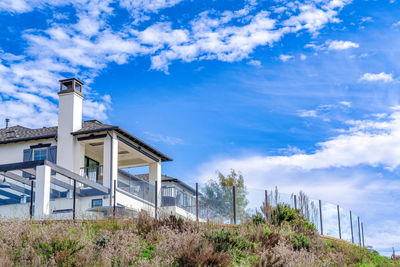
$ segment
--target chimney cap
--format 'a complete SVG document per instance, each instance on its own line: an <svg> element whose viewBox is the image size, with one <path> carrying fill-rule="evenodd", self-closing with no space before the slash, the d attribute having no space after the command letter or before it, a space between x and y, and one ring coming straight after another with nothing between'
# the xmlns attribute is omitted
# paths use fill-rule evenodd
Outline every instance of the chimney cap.
<svg viewBox="0 0 400 267"><path fill-rule="evenodd" d="M67 79L59 80L60 84L60 90L58 94L63 94L73 92L77 93L83 97L82 92L82 88L84 84L84 83L79 80L75 78L71 78Z"/></svg>
<svg viewBox="0 0 400 267"><path fill-rule="evenodd" d="M63 83L73 81L77 82L82 85L84 85L84 83L76 78L67 78L69 79L63 79L58 81L61 83Z"/></svg>

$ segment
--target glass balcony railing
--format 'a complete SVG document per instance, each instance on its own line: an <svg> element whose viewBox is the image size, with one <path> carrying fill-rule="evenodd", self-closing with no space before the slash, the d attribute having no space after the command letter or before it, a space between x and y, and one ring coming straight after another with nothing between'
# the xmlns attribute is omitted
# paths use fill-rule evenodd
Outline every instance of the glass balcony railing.
<svg viewBox="0 0 400 267"><path fill-rule="evenodd" d="M118 180L118 183L117 188L118 188L136 196L142 199L154 204L155 202L155 189L154 185L142 180L134 180L124 181Z"/></svg>
<svg viewBox="0 0 400 267"><path fill-rule="evenodd" d="M91 181L101 184L103 184L103 167L102 165L98 165L96 166L82 167L80 170L80 175Z"/></svg>
<svg viewBox="0 0 400 267"><path fill-rule="evenodd" d="M195 201L195 197L189 193L174 186L162 186L161 189L162 201L162 205L166 207L171 206L176 206L194 214L195 212L196 203Z"/></svg>

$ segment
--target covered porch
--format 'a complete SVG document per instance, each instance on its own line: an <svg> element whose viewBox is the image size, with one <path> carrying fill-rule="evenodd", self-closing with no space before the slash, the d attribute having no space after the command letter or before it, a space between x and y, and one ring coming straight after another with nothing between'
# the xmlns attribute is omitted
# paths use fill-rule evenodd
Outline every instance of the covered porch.
<svg viewBox="0 0 400 267"><path fill-rule="evenodd" d="M115 131L108 131L99 133L83 133L75 135L81 147L81 158L79 171L80 175L87 179L100 184L111 189L111 193L115 191L125 195L126 197L122 197L116 202L123 205L130 206L128 202L129 197L137 198L144 203L151 203L159 207L161 204L161 162L172 160L142 141L126 133ZM149 178L148 182L139 180L123 169L137 168L138 167L144 167L148 168ZM154 194L157 190L157 196Z"/></svg>

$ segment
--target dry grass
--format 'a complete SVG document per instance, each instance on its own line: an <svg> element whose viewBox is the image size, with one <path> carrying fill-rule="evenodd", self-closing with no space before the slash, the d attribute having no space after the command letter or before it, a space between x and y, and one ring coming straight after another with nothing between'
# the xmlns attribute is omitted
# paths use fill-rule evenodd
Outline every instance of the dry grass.
<svg viewBox="0 0 400 267"><path fill-rule="evenodd" d="M0 224L0 266L378 266L400 266L394 262L365 250L339 241L322 239L313 231L297 222L287 223L277 226L264 222L249 223L239 226L226 226L215 224L199 224L185 221L171 217L157 221L142 213L137 220L93 221L45 221L38 223L27 221L13 221Z"/></svg>

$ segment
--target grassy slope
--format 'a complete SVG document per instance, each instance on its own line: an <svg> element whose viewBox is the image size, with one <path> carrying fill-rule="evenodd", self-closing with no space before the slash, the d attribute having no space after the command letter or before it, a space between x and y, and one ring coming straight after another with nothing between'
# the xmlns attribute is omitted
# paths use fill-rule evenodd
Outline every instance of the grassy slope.
<svg viewBox="0 0 400 267"><path fill-rule="evenodd" d="M326 240L318 236L309 224L301 220L284 221L278 224L267 223L261 219L253 219L253 222L239 226L224 226L216 224L197 224L169 218L157 222L142 214L138 220L130 221L89 221L71 222L49 221L38 223L17 221L0 224L0 266L125 266L317 266L400 266L399 262L395 262L364 249L336 240Z"/></svg>

